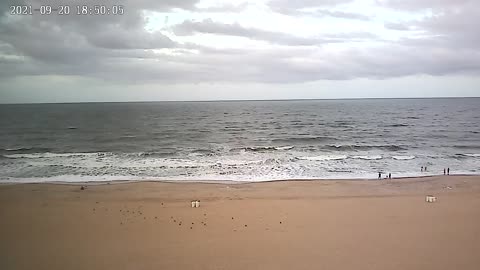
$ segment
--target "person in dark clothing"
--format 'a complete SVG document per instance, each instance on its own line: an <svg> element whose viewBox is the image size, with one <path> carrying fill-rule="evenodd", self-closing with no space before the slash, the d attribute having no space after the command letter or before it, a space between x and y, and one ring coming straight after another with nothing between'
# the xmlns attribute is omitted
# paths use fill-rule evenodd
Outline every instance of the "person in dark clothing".
<svg viewBox="0 0 480 270"><path fill-rule="evenodd" d="M379 172L378 177L378 179L381 179L381 172Z"/></svg>
<svg viewBox="0 0 480 270"><path fill-rule="evenodd" d="M422 173L424 170L422 165L421 170Z"/></svg>
<svg viewBox="0 0 480 270"><path fill-rule="evenodd" d="M447 171L447 175L450 175L450 168L448 168Z"/></svg>
<svg viewBox="0 0 480 270"><path fill-rule="evenodd" d="M444 172L443 172L445 176L446 174L446 169L444 167Z"/></svg>
<svg viewBox="0 0 480 270"><path fill-rule="evenodd" d="M391 173L389 173L388 178L391 179Z"/></svg>
<svg viewBox="0 0 480 270"><path fill-rule="evenodd" d="M424 169L425 173L427 170L427 166L425 166Z"/></svg>

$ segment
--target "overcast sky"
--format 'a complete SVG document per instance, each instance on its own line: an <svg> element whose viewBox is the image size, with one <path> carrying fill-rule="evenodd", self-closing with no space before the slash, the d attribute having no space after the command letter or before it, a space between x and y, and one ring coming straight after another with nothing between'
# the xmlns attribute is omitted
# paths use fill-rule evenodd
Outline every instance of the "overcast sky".
<svg viewBox="0 0 480 270"><path fill-rule="evenodd" d="M0 103L112 101L264 99L466 96L480 96L480 3L476 0L244 0L229 1L207 0L49 0L7 0L0 3ZM10 15L10 4L27 4L36 9L42 4L70 6L70 15L42 15L34 11L35 15ZM76 5L124 5L124 15L77 15Z"/></svg>

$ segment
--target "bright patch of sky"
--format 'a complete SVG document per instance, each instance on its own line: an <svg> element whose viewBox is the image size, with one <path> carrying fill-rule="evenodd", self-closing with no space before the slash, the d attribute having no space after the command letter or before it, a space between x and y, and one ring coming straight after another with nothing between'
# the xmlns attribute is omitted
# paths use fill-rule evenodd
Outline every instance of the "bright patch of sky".
<svg viewBox="0 0 480 270"><path fill-rule="evenodd" d="M180 42L192 42L200 45L218 48L240 48L244 47L257 48L265 48L270 45L266 42L240 37L235 37L223 35L197 34L190 36L175 36L171 31L170 26L189 20L200 22L207 19L211 19L215 22L227 24L239 24L243 27L283 33L301 37L322 37L322 35L330 35L357 32L370 33L378 37L361 43L355 42L356 47L376 46L380 42L398 40L402 38L414 36L422 33L417 31L400 31L385 28L385 23L402 23L419 20L432 15L432 11L409 12L385 8L375 4L375 0L359 0L349 3L342 4L329 9L330 12L343 12L367 16L369 20L348 19L329 16L310 16L306 14L302 16L290 16L274 12L266 5L268 0L249 2L239 0L233 1L203 0L196 7L200 9L205 9L226 6L238 6L247 5L243 10L232 12L203 12L177 9L173 12L163 13L145 11L148 22L145 27L150 31L159 31L173 39ZM302 9L302 11L312 11L315 9ZM338 46L345 47L345 43Z"/></svg>

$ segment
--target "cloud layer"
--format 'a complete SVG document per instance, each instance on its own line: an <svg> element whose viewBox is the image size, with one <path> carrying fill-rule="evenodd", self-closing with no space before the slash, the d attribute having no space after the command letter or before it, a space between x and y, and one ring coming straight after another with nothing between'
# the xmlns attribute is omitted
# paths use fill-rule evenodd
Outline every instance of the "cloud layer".
<svg viewBox="0 0 480 270"><path fill-rule="evenodd" d="M347 80L359 78L384 79L423 74L438 76L465 74L478 77L480 69L480 32L477 28L480 23L480 8L476 2L467 0L417 1L377 0L363 10L355 8L358 3L349 0L299 1L274 0L259 4L241 2L225 5L200 6L198 0L142 0L138 1L121 1L125 7L125 15L96 15L42 16L10 15L8 7L3 6L0 11L0 78L11 78L22 76L78 76L125 83L178 83L223 82L274 83L286 84L328 80ZM393 18L370 17L371 9L396 14ZM176 21L167 27L155 22L155 18L171 17ZM73 7L78 4L75 0L52 2ZM285 29L278 29L277 24L269 19L285 23ZM265 18L252 18L252 14L264 14ZM98 4L112 5L111 1L97 1ZM44 1L34 0L32 5L38 6ZM242 44L232 44L238 38ZM298 28L287 22L298 23ZM23 1L12 1L19 5Z"/></svg>

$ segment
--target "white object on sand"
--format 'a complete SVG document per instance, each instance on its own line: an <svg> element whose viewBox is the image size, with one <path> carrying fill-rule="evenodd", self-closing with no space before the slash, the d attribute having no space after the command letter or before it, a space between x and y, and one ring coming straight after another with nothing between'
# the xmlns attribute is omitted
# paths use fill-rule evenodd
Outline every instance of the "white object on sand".
<svg viewBox="0 0 480 270"><path fill-rule="evenodd" d="M196 208L200 207L200 201L198 200L195 200L191 201L191 206L192 208Z"/></svg>
<svg viewBox="0 0 480 270"><path fill-rule="evenodd" d="M431 203L436 202L437 198L435 196L431 195L427 195L426 198L426 202Z"/></svg>

